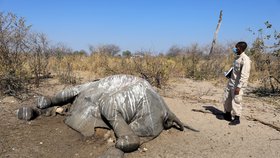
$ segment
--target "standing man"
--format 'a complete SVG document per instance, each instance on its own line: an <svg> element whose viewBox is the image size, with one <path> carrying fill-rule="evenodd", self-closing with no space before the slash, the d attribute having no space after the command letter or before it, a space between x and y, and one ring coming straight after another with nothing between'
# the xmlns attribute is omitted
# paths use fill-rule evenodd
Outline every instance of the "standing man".
<svg viewBox="0 0 280 158"><path fill-rule="evenodd" d="M235 55L235 59L233 64L233 68L231 73L229 77L229 79L226 90L225 89L225 94L224 111L225 109L224 118L225 120L230 121L229 125L235 125L240 124L240 119L242 108L242 104L241 106L243 92L247 85L250 72L251 62L250 58L246 55L244 51L246 50L247 46L246 42L241 41L236 44L235 48L233 48L233 51ZM233 115L234 119L232 121L232 117Z"/></svg>

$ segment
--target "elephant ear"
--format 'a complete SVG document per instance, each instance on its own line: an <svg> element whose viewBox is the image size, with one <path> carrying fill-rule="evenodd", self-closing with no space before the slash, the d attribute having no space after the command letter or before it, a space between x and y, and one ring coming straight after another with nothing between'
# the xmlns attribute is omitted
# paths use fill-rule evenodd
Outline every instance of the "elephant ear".
<svg viewBox="0 0 280 158"><path fill-rule="evenodd" d="M110 129L104 121L100 118L94 117L90 115L85 118L84 115L83 115L79 113L75 113L73 116L73 114L67 117L66 118L64 122L73 129L79 132L83 135L87 137L87 136L91 136L94 135L95 131L95 128L103 128Z"/></svg>

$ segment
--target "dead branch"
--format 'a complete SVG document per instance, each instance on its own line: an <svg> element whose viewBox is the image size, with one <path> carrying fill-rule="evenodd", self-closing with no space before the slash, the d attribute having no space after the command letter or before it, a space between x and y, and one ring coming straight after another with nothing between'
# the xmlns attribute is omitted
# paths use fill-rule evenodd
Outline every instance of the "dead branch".
<svg viewBox="0 0 280 158"><path fill-rule="evenodd" d="M274 125L270 123L262 121L262 120L255 118L251 116L245 116L246 119L250 121L255 121L267 126L272 128L280 132L280 127Z"/></svg>
<svg viewBox="0 0 280 158"><path fill-rule="evenodd" d="M221 10L220 12L219 19L216 29L215 34L214 32L214 37L212 43L211 50L210 48L209 56L211 56L213 52L214 47L216 43L217 36L219 31L222 19L223 11Z"/></svg>
<svg viewBox="0 0 280 158"><path fill-rule="evenodd" d="M198 109L192 109L192 111L197 112L205 113L212 114L212 112L206 110Z"/></svg>
<svg viewBox="0 0 280 158"><path fill-rule="evenodd" d="M52 78L55 76L50 74L52 73L48 73L46 74L39 74L38 77L40 79L45 79ZM28 78L30 79L36 79L36 76L32 76L30 77Z"/></svg>
<svg viewBox="0 0 280 158"><path fill-rule="evenodd" d="M280 84L280 81L275 77L271 75L270 77L269 75L269 77L274 79L276 82Z"/></svg>
<svg viewBox="0 0 280 158"><path fill-rule="evenodd" d="M280 127L276 126L272 124L261 120L253 117L251 116L243 116L249 121L255 121L267 126L276 130L280 132ZM192 111L197 112L199 112L207 114L212 114L214 113L207 110L197 109L192 109Z"/></svg>

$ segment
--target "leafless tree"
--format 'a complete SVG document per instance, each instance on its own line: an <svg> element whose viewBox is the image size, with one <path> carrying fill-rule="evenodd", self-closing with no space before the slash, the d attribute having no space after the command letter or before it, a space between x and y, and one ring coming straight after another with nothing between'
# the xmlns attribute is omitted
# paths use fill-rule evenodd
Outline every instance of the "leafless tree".
<svg viewBox="0 0 280 158"><path fill-rule="evenodd" d="M96 53L100 53L102 54L114 56L118 53L120 52L120 50L119 46L112 44L107 44L105 45L100 45L96 47L90 46L89 48L92 54Z"/></svg>
<svg viewBox="0 0 280 158"><path fill-rule="evenodd" d="M209 54L210 57L213 53L213 52L216 42L217 38L221 23L222 19L223 12L221 9L218 22L215 33L214 32L214 36L211 47Z"/></svg>
<svg viewBox="0 0 280 158"><path fill-rule="evenodd" d="M21 17L17 17L14 13L6 13L0 12L0 65L1 91L7 94L12 95L16 95L16 93L24 88L24 79L26 74L23 69L23 62L26 60L24 55L29 49L26 44L28 39L27 38L28 34L30 31L31 26L27 25L25 19Z"/></svg>
<svg viewBox="0 0 280 158"><path fill-rule="evenodd" d="M280 80L279 82L280 72L280 34L273 26L269 21L267 21L263 24L265 24L265 28L261 28L257 30L257 32L249 28L248 31L253 33L253 35L257 35L257 37L253 44L253 46L250 50L250 54L253 60L254 65L257 72L261 72L259 78L261 78L263 85L264 86L260 88L262 94L268 93L270 96L270 93L280 93Z"/></svg>
<svg viewBox="0 0 280 158"><path fill-rule="evenodd" d="M45 34L39 33L32 33L30 36L30 47L29 45L30 51L30 55L31 55L29 60L31 61L29 65L34 76L35 81L35 85L38 87L40 83L40 79L44 78L49 76L49 72L47 71L48 61L50 54L49 43Z"/></svg>
<svg viewBox="0 0 280 158"><path fill-rule="evenodd" d="M170 47L166 55L170 57L175 57L176 56L181 55L185 52L184 48L182 48L176 45L174 45Z"/></svg>

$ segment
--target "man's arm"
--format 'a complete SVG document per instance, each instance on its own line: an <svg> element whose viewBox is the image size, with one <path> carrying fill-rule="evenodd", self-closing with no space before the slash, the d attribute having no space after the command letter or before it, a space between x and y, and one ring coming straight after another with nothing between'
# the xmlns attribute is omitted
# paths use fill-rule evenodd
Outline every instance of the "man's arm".
<svg viewBox="0 0 280 158"><path fill-rule="evenodd" d="M241 70L241 74L239 82L235 91L235 93L238 93L238 95L241 88L245 88L247 85L250 73L251 63L250 59L243 59L243 62Z"/></svg>

